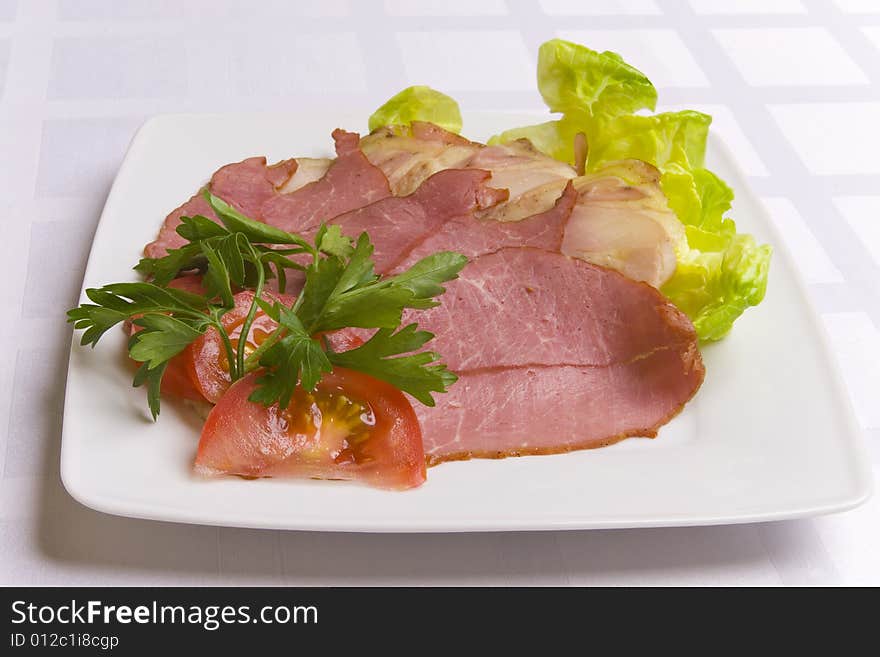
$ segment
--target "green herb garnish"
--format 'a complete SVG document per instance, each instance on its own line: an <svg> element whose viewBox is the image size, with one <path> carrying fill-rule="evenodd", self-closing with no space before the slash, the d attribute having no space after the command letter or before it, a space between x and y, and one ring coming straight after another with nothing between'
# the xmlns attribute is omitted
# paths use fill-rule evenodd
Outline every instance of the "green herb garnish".
<svg viewBox="0 0 880 657"><path fill-rule="evenodd" d="M109 328L128 320L140 328L129 340L129 356L142 363L134 378L134 386L147 385L149 409L155 420L160 410L159 389L168 362L209 329L217 330L223 342L232 382L260 367L264 369L250 400L267 405L287 406L297 385L311 391L335 365L358 370L389 383L431 407L435 404L431 392L445 392L458 378L439 362L439 355L429 351L414 353L434 336L412 324L399 328L405 308L422 309L438 305L436 298L446 290L442 284L455 278L468 260L455 252L440 252L424 258L400 274L384 278L375 274L369 235L362 233L354 244L336 225L322 225L312 241L250 219L205 189L204 195L222 223L201 216L183 217L177 231L188 243L160 258L143 258L134 269L151 278L150 282L113 284L85 290L90 302L68 311L68 321L84 332L80 343L94 346ZM285 292L288 270L304 271L305 283L292 307L262 300L266 280L277 278L279 291ZM234 290L252 288L255 294L235 346L221 319L234 305ZM345 352L334 352L320 336L324 333L350 327L379 330L362 346ZM261 309L278 323L278 327L247 357L245 347L252 323ZM206 295L199 295L168 287L173 278L189 270L202 272Z"/></svg>

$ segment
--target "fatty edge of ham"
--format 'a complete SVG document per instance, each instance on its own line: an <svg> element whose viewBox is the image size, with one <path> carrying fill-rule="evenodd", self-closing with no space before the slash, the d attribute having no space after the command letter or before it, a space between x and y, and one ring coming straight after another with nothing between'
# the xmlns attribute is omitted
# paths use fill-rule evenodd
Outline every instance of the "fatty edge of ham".
<svg viewBox="0 0 880 657"><path fill-rule="evenodd" d="M632 279L645 282L658 288L674 274L677 266L677 249L685 240L684 226L668 206L666 198L659 186L659 170L648 164L634 159L613 163L602 169L577 178L572 181L578 193L578 200L567 225L561 251L567 255L617 270Z"/></svg>
<svg viewBox="0 0 880 657"><path fill-rule="evenodd" d="M398 126L382 128L363 138L361 145L368 158L386 174L395 195L409 194L429 176L445 168L478 168L491 172L491 187L508 190L508 200L476 213L477 218L502 222L517 222L550 210L568 183L572 181L578 193L578 200L566 231L562 252L589 262L614 269L635 280L644 281L658 288L673 275L677 264L677 248L684 242L684 227L668 206L659 184L659 172L651 165L634 160L607 163L598 170L578 176L574 168L539 152L526 138L489 146L470 141L428 123L414 122L409 129Z"/></svg>

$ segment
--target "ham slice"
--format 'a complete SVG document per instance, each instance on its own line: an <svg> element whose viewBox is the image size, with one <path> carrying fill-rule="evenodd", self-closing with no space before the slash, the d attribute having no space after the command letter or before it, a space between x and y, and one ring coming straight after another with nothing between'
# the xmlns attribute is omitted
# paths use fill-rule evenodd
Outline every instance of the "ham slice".
<svg viewBox="0 0 880 657"><path fill-rule="evenodd" d="M532 248L508 248L475 258L447 288L442 305L419 313L419 327L436 334L431 346L462 379L445 395L439 395L436 408L418 407L426 453L430 463L463 458L557 452L605 445L631 435L652 436L693 396L703 380L704 372L693 327L688 318L651 286L630 280L616 272L555 253Z"/></svg>
<svg viewBox="0 0 880 657"><path fill-rule="evenodd" d="M407 311L407 318L436 335L431 348L441 354L448 367L456 372L493 367L566 364L599 367L639 358L661 347L688 343L695 339L693 328L687 317L651 286L635 282L615 272L558 254L531 248L508 248L473 259L462 271L457 279L447 284L441 305L422 311ZM476 350L473 341L474 323L466 318L478 318L480 335L487 336Z"/></svg>
<svg viewBox="0 0 880 657"><path fill-rule="evenodd" d="M421 423L427 462L432 465L447 461L475 458L499 458L535 454L550 454L607 446L628 437L655 437L659 427L674 417L701 385L703 370L698 353L677 348L663 348L635 361L594 368L564 365L546 367L528 366L464 372L448 393L437 396L437 405L432 408L416 405L415 409Z"/></svg>
<svg viewBox="0 0 880 657"><path fill-rule="evenodd" d="M220 168L212 177L208 185L212 192L248 216L259 219L259 210L262 203L274 196L295 172L297 165L295 160L285 160L273 165L267 165L266 157L253 157ZM168 250L179 248L187 242L175 232L180 223L180 217L201 215L217 221L216 215L202 196L200 191L185 203L171 212L166 218L155 241L147 245L143 251L148 258L158 258L166 255Z"/></svg>
<svg viewBox="0 0 880 657"><path fill-rule="evenodd" d="M527 139L520 139L510 143L487 146L482 149L469 161L468 166L487 169L492 172L492 187L509 189L510 197L509 202L483 213L481 218L502 221L517 221L549 209L559 196L569 180L575 177L575 170L570 166L541 153Z"/></svg>
<svg viewBox="0 0 880 657"><path fill-rule="evenodd" d="M430 177L411 195L403 197L391 197L334 218L331 222L341 227L344 234L356 239L362 232L367 231L375 247L373 259L377 273L385 273L407 253L428 236L445 230L447 225L476 224L472 213L492 206L507 199L507 190L497 190L484 186L491 174L481 170L465 170L449 169L437 173Z"/></svg>
<svg viewBox="0 0 880 657"><path fill-rule="evenodd" d="M447 168L475 168L490 171L492 175L491 187L508 190L508 202L494 206L483 213L483 217L504 221L515 221L550 209L563 190L567 181L576 175L574 168L540 153L528 140L522 139L511 143L488 146L470 141L430 123L415 121L408 128L397 126L380 128L361 140L361 147L369 160L383 171L388 178L394 195L408 195L434 173Z"/></svg>
<svg viewBox="0 0 880 657"><path fill-rule="evenodd" d="M387 179L380 169L372 165L359 148L359 138L358 134L337 129L332 133L336 144L337 158L322 177L301 187L292 193L276 195L262 205L259 219L289 232L302 233L341 214L364 206L392 195Z"/></svg>
<svg viewBox="0 0 880 657"><path fill-rule="evenodd" d="M471 216L457 217L446 222L440 228L424 234L423 239L395 264L390 273L397 273L409 267L420 259L438 251L453 250L471 259L509 247L527 246L556 252L560 250L564 237L564 231L577 199L577 193L570 183L550 210L517 222L480 221Z"/></svg>
<svg viewBox="0 0 880 657"><path fill-rule="evenodd" d="M508 190L508 199L476 213L477 218L502 222L518 222L550 210L570 181L578 193L577 202L567 227L562 253L614 269L635 280L644 281L658 288L673 275L677 265L676 250L684 240L684 227L669 208L659 184L659 172L647 163L631 160L609 163L600 170L578 176L574 168L541 153L526 139L488 146L467 140L431 124L414 122L410 128L392 127L382 128L361 140L361 146L368 158L387 175L395 195L409 194L430 176L446 168L477 168L491 172L490 187Z"/></svg>
<svg viewBox="0 0 880 657"><path fill-rule="evenodd" d="M316 226L321 222L391 195L387 180L382 172L368 161L359 148L359 135L336 129L333 134L337 152L336 161L307 158L285 160L269 167L264 157L255 157L222 167L211 178L208 187L213 193L252 219L272 224L290 232L304 232ZM167 216L156 240L145 247L145 256L153 258L163 257L168 250L181 247L186 241L175 232L182 216L202 215L217 221L215 214L199 192Z"/></svg>

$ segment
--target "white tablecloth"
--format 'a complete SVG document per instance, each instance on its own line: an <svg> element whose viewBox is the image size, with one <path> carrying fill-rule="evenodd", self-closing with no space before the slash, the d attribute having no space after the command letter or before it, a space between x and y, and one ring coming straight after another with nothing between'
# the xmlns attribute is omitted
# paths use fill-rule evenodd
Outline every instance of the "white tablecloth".
<svg viewBox="0 0 880 657"><path fill-rule="evenodd" d="M430 84L451 93L468 109L540 109L533 73L538 44L557 34L621 53L656 81L663 106L708 110L788 239L831 337L870 449L875 472L880 472L880 25L880 3L875 0L750 0L739 2L656 0L476 0L252 2L229 0L0 0L0 260L3 264L0 314L0 584L194 584L696 584L880 584L880 500L839 515L797 521L724 527L548 533L445 535L362 535L256 531L180 525L116 518L85 509L66 495L59 481L60 426L69 335L62 312L75 302L96 220L129 139L143 118L158 112L320 108L329 103L370 109L407 84Z"/></svg>

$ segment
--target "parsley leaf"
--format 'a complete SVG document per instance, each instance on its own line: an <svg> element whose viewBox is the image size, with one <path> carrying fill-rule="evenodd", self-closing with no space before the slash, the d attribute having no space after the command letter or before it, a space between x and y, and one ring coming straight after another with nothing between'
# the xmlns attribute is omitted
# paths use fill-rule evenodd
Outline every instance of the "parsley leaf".
<svg viewBox="0 0 880 657"><path fill-rule="evenodd" d="M310 251L314 251L314 247L301 237L287 232L273 226L248 218L220 198L213 195L207 189L202 193L220 220L229 231L243 234L251 243L288 244L296 244Z"/></svg>
<svg viewBox="0 0 880 657"><path fill-rule="evenodd" d="M147 389L148 404L153 420L156 420L160 411L160 395L162 378L167 367L167 361L151 369L145 362L140 366L135 375L133 381L133 387L139 387L146 383Z"/></svg>
<svg viewBox="0 0 880 657"><path fill-rule="evenodd" d="M151 283L117 283L98 288L86 289L86 295L95 304L82 304L78 307L68 311L68 321L73 322L76 329L86 329L81 339L81 344L94 346L110 328L137 315L148 313L176 313L191 317L199 317L206 304L206 299L187 292L171 288L163 288Z"/></svg>
<svg viewBox="0 0 880 657"><path fill-rule="evenodd" d="M443 393L459 378L444 365L438 363L439 355L429 351L400 356L417 350L434 337L430 332L417 330L417 324L409 324L395 333L392 329L381 328L365 343L359 347L345 352L327 352L328 359L334 365L360 371L387 382L412 396L427 406L435 406L431 392Z"/></svg>
<svg viewBox="0 0 880 657"><path fill-rule="evenodd" d="M445 290L441 283L454 279L468 262L466 257L458 253L446 251L433 254L426 257L413 264L409 269L386 280L393 285L411 290L415 299L428 300L443 294Z"/></svg>
<svg viewBox="0 0 880 657"><path fill-rule="evenodd" d="M393 277L381 279L374 274L372 259L373 247L366 233L362 233L347 263L341 258L327 258L308 268L299 313L304 325L313 333L350 327L371 328L395 328L400 325L403 308L424 308L437 305L431 298L445 291L441 283L454 279L467 262L465 257L457 253L443 252L428 257L416 263L409 269Z"/></svg>
<svg viewBox="0 0 880 657"><path fill-rule="evenodd" d="M277 302L272 314L278 317L279 324L288 333L262 355L260 362L266 369L263 375L257 380L258 386L250 396L249 400L269 405L277 401L282 408L287 406L298 383L311 392L323 374L331 371L332 367L319 341L315 339L308 333L297 315L290 309Z"/></svg>
<svg viewBox="0 0 880 657"><path fill-rule="evenodd" d="M150 313L133 320L134 324L144 329L133 334L130 339L129 354L134 360L146 363L151 370L174 357L205 332L210 324L207 320L184 321L168 315Z"/></svg>
<svg viewBox="0 0 880 657"><path fill-rule="evenodd" d="M177 249L170 249L165 256L158 258L142 258L134 269L144 275L152 278L152 282L160 286L165 286L182 271L201 269L205 266L200 244L195 242L183 246Z"/></svg>
<svg viewBox="0 0 880 657"><path fill-rule="evenodd" d="M185 216L180 217L181 223L176 229L176 232L190 242L194 242L214 237L219 237L227 235L231 232L222 225L208 218L201 215L196 215L191 217Z"/></svg>
<svg viewBox="0 0 880 657"><path fill-rule="evenodd" d="M200 243L202 252L207 260L208 266L203 281L204 285L209 297L220 297L224 307L229 308L234 307L234 302L229 269L218 251L210 241L206 240Z"/></svg>
<svg viewBox="0 0 880 657"><path fill-rule="evenodd" d="M329 255L336 256L342 258L350 258L353 252L352 240L341 232L341 228L337 225L322 224L315 238L315 245L318 250Z"/></svg>

